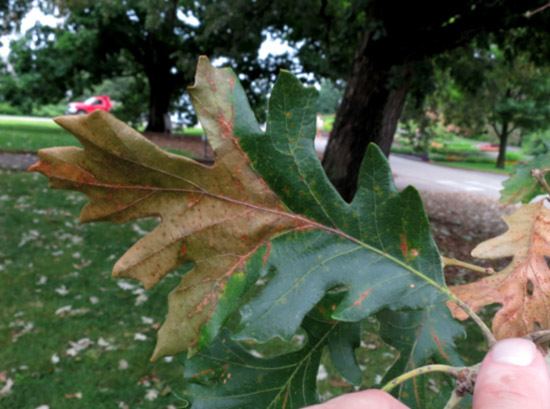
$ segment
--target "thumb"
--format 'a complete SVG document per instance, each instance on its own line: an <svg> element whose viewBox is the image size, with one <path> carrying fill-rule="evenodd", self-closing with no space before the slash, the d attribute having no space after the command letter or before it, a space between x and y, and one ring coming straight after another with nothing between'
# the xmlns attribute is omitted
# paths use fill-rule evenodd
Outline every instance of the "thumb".
<svg viewBox="0 0 550 409"><path fill-rule="evenodd" d="M473 409L550 409L550 378L545 360L535 345L530 341L518 338L513 338L500 341L489 351L482 364L476 382L474 393Z"/></svg>

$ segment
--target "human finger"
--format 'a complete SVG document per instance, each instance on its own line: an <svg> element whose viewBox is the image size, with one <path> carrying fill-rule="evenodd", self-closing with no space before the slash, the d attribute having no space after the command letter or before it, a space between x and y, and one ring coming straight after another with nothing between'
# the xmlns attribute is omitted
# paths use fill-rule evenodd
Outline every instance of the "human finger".
<svg viewBox="0 0 550 409"><path fill-rule="evenodd" d="M303 409L408 409L407 407L387 393L379 390L372 389L343 395L321 404L308 407Z"/></svg>
<svg viewBox="0 0 550 409"><path fill-rule="evenodd" d="M482 363L475 385L473 405L474 409L550 409L550 378L545 360L535 344L528 340L517 338L512 338L498 342L487 355Z"/></svg>

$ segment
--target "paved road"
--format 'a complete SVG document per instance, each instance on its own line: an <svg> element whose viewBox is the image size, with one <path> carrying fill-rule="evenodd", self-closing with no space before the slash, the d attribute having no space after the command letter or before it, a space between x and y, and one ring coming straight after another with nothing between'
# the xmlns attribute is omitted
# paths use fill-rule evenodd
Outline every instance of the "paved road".
<svg viewBox="0 0 550 409"><path fill-rule="evenodd" d="M410 185L414 186L421 191L439 192L437 191L450 192L464 192L473 193L496 199L500 196L499 192L502 188L502 182L507 179L507 176L493 173L459 169L436 165L392 154L390 157L390 162L396 183L399 189ZM328 141L327 137L319 136L315 140L315 147L319 155L322 155L326 147Z"/></svg>
<svg viewBox="0 0 550 409"><path fill-rule="evenodd" d="M419 190L453 192L465 192L478 194L497 199L502 186L502 182L507 179L506 175L495 174L491 173L451 168L405 158L401 156L391 155L390 162L396 183L399 188L403 188L408 185L413 185Z"/></svg>

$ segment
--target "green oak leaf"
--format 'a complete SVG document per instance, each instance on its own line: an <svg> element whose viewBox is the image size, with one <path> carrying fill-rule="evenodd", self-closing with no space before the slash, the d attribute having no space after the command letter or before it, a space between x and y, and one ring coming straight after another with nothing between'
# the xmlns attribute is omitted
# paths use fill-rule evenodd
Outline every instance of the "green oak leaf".
<svg viewBox="0 0 550 409"><path fill-rule="evenodd" d="M253 356L236 342L232 341L230 334L224 330L207 351L200 352L185 362L184 376L187 382L185 393L192 402L192 409L255 409L300 408L317 402L316 385L317 373L323 349L338 326L337 322L327 322L307 317L304 321L303 326L308 336L307 344L299 351L269 359Z"/></svg>
<svg viewBox="0 0 550 409"><path fill-rule="evenodd" d="M399 358L383 379L382 383L388 382L397 376L424 364L431 358L438 362L449 362L457 367L463 365L454 347L453 337L460 332L457 322L446 320L448 310L436 303L432 308L426 308L421 311L401 311L397 313L388 310L380 312L377 316L381 324L380 337L387 343L394 346L400 353ZM426 389L422 380L416 379L414 381L401 384L393 393L411 408L423 408L425 404ZM433 348L434 341L438 350L434 353Z"/></svg>
<svg viewBox="0 0 550 409"><path fill-rule="evenodd" d="M537 156L526 164L518 165L511 177L504 182L500 200L502 203L511 204L520 202L527 203L537 196L545 193L540 185L535 178L530 173L534 169L550 168L550 152L548 152ZM546 174L546 180L550 184L550 174Z"/></svg>
<svg viewBox="0 0 550 409"><path fill-rule="evenodd" d="M304 87L290 74L282 71L273 90L269 104L267 135L250 132L237 133L241 144L250 156L254 165L289 208L344 231L426 273L440 284L445 284L437 250L430 233L429 224L419 197L413 190L408 189L400 194L394 186L391 171L386 160L374 146L369 147L361 167L357 193L351 205L343 201L328 180L314 150L313 139L315 132L315 91ZM401 355L393 370L402 371L422 365L435 355L440 355L441 360L450 357L455 358L453 338L463 334L462 327L452 319L445 305L441 301L437 292L427 290L428 308L416 311L383 311L380 320L382 333L386 334L385 341L399 350ZM248 321L256 328L253 315ZM403 326L404 320L409 320L410 325ZM278 335L288 336L284 331Z"/></svg>

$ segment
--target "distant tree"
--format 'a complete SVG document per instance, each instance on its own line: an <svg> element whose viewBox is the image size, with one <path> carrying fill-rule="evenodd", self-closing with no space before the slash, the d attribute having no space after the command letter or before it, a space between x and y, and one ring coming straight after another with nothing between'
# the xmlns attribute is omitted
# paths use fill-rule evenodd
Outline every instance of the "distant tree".
<svg viewBox="0 0 550 409"><path fill-rule="evenodd" d="M130 0L123 2L104 0L67 0L54 2L59 6L59 13L65 17L63 24L56 28L36 26L14 45L10 59L20 89L30 87L24 92L51 101L67 93L78 95L110 78L140 78L133 88L139 94L141 99L147 99L147 131L161 132L165 131L168 112L180 103L184 88L193 82L194 71L198 55L207 54L214 58L222 57L231 64L251 68L240 70L246 83L260 90L262 73L270 70L274 72L280 67L271 60L260 64L257 60L257 52L263 39L262 27L244 15L231 26L225 26L226 14L211 13L208 8L198 2L171 0ZM229 8L231 1L216 1L218 7L226 3ZM37 90L45 85L47 92Z"/></svg>
<svg viewBox="0 0 550 409"><path fill-rule="evenodd" d="M317 103L317 112L324 114L334 114L337 110L343 95L343 90L339 87L331 80L326 79L322 79L320 83L319 95Z"/></svg>
<svg viewBox="0 0 550 409"><path fill-rule="evenodd" d="M499 0L491 1L479 0L419 1L390 0L256 0L255 7L267 7L266 15L272 20L266 25L276 29L279 35L299 47L298 55L304 68L328 78L346 80L346 87L323 162L329 177L346 200L351 200L355 192L359 167L368 143L377 143L388 155L397 124L407 97L412 92L417 77L430 73L431 61L436 57L451 50L468 45L473 40L481 41L491 34L505 35L511 28L524 27L548 36L546 12L536 12L546 5L546 0Z"/></svg>
<svg viewBox="0 0 550 409"><path fill-rule="evenodd" d="M497 167L501 168L505 167L506 151L510 136L518 131L521 135L550 127L550 65L539 66L532 60L527 52L508 54L494 45L487 49L473 48L450 54L446 57L452 62L441 76L441 82L446 81L446 87L442 87L438 93L438 104L448 121L477 130L490 126L499 140L499 154L497 160Z"/></svg>
<svg viewBox="0 0 550 409"><path fill-rule="evenodd" d="M0 33L3 34L11 32L18 28L21 21L24 16L33 5L33 2L28 0L0 0Z"/></svg>

